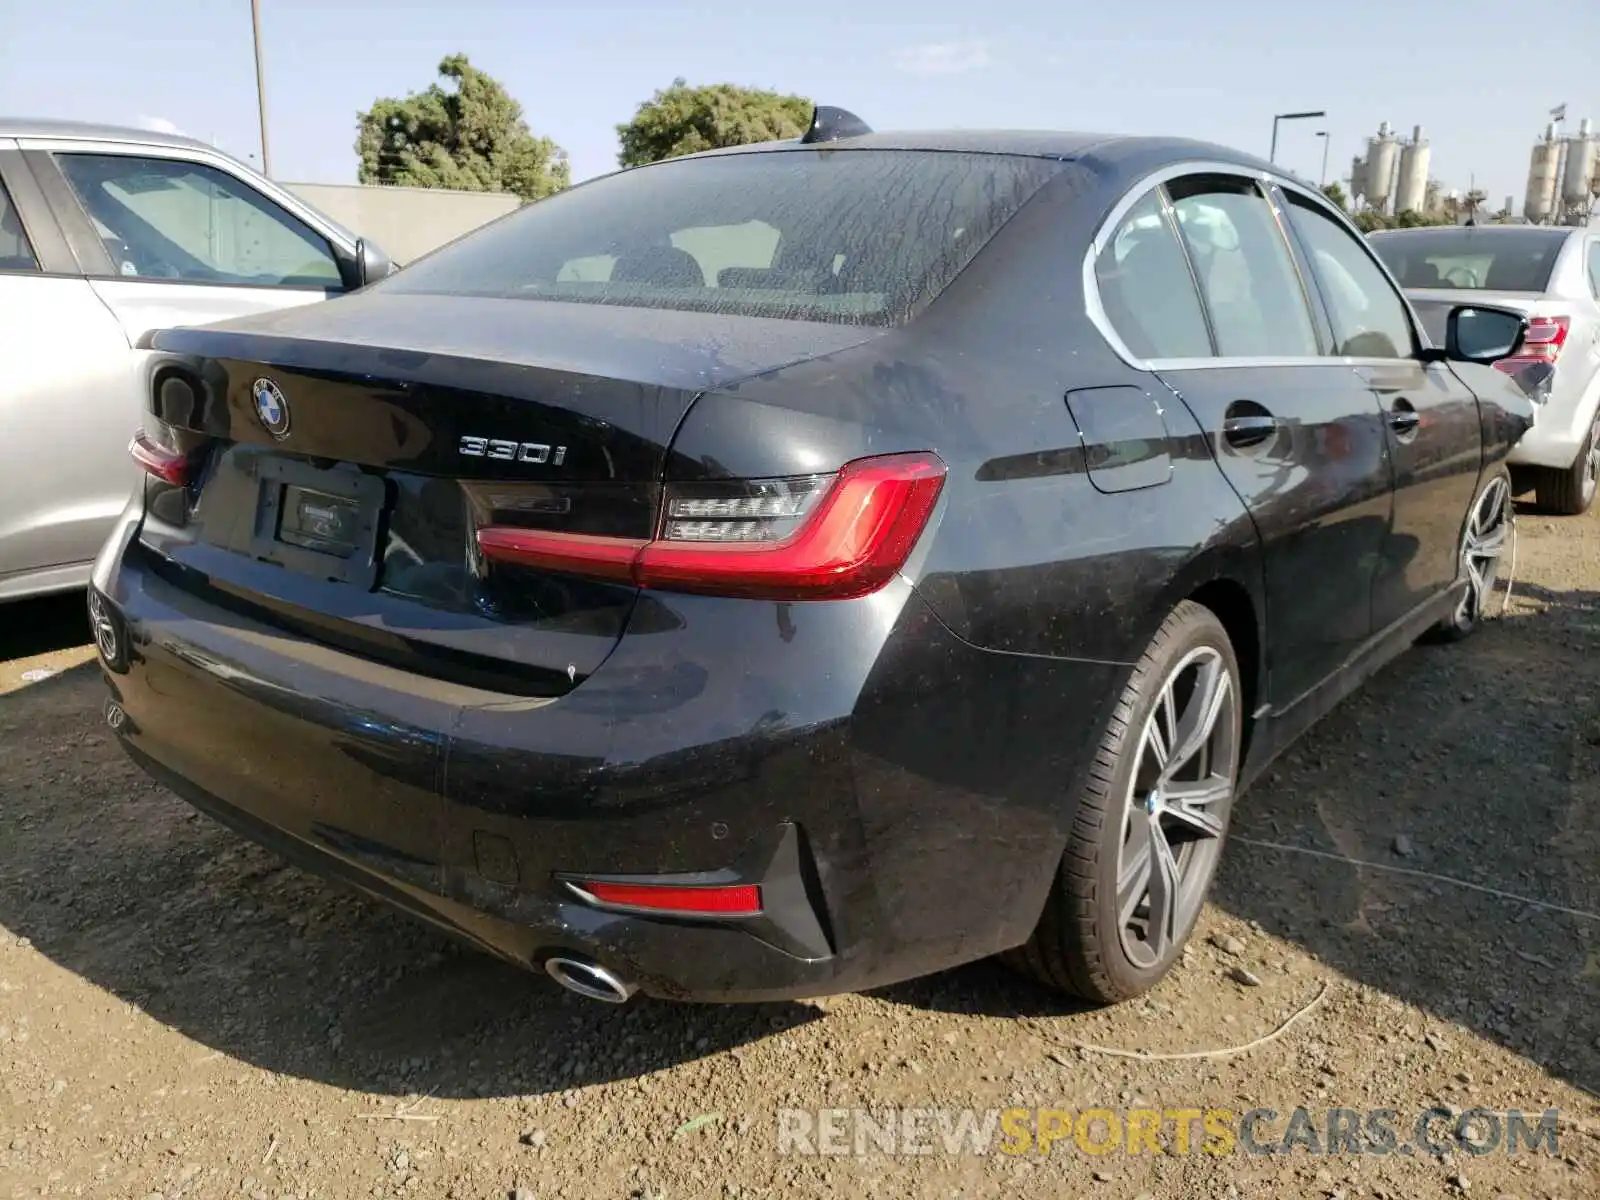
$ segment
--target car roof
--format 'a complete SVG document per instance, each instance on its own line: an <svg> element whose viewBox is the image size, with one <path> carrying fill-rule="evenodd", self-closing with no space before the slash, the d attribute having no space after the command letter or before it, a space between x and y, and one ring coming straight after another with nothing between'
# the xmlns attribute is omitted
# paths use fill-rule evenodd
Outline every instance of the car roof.
<svg viewBox="0 0 1600 1200"><path fill-rule="evenodd" d="M1467 236L1499 236L1513 233L1525 236L1531 235L1552 238L1564 238L1583 231L1582 227L1536 225L1525 223L1494 223L1471 225L1434 225L1374 230L1369 236L1375 238L1385 238L1398 236L1447 232L1457 232Z"/></svg>
<svg viewBox="0 0 1600 1200"><path fill-rule="evenodd" d="M1189 159L1215 161L1244 168L1265 170L1287 177L1287 173L1265 161L1221 145L1175 137L1126 135L1083 131L997 130L947 130L878 132L813 143L792 140L758 143L705 151L689 158L779 151L900 150L995 154L1074 161L1090 158L1106 162L1127 162Z"/></svg>
<svg viewBox="0 0 1600 1200"><path fill-rule="evenodd" d="M0 117L0 138L39 138L108 141L176 148L213 150L209 144L187 136L142 128L44 118Z"/></svg>

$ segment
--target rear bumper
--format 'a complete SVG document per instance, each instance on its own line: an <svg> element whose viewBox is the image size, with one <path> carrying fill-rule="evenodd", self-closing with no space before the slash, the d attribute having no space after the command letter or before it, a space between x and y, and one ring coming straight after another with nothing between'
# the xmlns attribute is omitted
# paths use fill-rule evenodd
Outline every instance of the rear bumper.
<svg viewBox="0 0 1600 1200"><path fill-rule="evenodd" d="M952 636L903 580L862 601L800 606L679 596L661 600L647 630L628 633L604 667L559 700L500 696L408 674L293 638L216 606L156 575L127 531L103 553L95 578L130 649L103 662L118 736L138 764L205 812L317 873L339 879L520 965L535 966L552 953L584 954L657 997L716 1001L788 998L870 988L995 953L1028 937L1060 857L1076 779L1123 669L1111 664L1051 661L983 652ZM555 876L689 874L763 885L764 917L721 921L673 920L597 910L574 897Z"/></svg>

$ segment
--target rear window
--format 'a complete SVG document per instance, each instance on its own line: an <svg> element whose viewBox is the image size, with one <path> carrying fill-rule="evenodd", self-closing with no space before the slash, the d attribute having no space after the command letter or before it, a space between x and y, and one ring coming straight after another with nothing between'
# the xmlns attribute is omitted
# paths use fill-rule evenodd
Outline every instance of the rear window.
<svg viewBox="0 0 1600 1200"><path fill-rule="evenodd" d="M1554 263L1566 239L1566 231L1540 230L1478 230L1467 226L1374 235L1370 240L1373 248L1404 288L1473 289L1539 293L1547 289Z"/></svg>
<svg viewBox="0 0 1600 1200"><path fill-rule="evenodd" d="M618 173L538 202L413 264L377 286L393 291L612 304L866 325L900 324L935 297L1009 217L1060 167L1051 161L983 154L819 149L676 160Z"/></svg>

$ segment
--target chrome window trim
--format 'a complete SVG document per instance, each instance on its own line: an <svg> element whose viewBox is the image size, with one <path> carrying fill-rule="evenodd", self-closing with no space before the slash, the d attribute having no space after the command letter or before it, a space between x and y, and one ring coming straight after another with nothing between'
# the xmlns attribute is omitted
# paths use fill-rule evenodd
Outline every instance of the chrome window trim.
<svg viewBox="0 0 1600 1200"><path fill-rule="evenodd" d="M1221 356L1202 358L1139 358L1117 334L1104 308L1095 271L1096 261L1128 212L1152 190L1178 178L1193 174L1220 174L1253 182L1262 189L1262 198L1280 224L1288 219L1271 195L1272 186L1302 196L1347 228L1357 239L1399 296L1412 327L1415 347L1431 346L1406 294L1354 225L1323 197L1298 182L1271 171L1214 160L1197 159L1168 164L1142 176L1126 190L1099 225L1081 263L1085 314L1119 359L1132 368L1148 372L1248 367L1363 366L1391 366L1398 363L1420 364L1417 357L1379 358L1340 356ZM1287 250L1293 256L1287 229L1280 229ZM1316 318L1308 296L1308 315ZM1163 213L1169 207L1163 194Z"/></svg>
<svg viewBox="0 0 1600 1200"><path fill-rule="evenodd" d="M1351 235L1399 299L1404 313L1411 326L1413 354L1400 358L1378 360L1384 362L1407 361L1420 362L1419 352L1432 347L1432 343L1410 303L1410 298L1365 237L1348 216L1315 191L1296 181L1279 179L1277 186L1287 194L1291 192L1310 202L1311 206L1327 216ZM1279 218L1287 223L1290 217L1281 213Z"/></svg>

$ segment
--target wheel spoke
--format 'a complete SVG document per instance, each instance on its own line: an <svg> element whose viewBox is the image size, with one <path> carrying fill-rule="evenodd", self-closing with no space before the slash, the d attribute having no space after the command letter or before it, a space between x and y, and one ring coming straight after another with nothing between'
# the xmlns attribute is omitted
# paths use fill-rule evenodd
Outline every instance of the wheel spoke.
<svg viewBox="0 0 1600 1200"><path fill-rule="evenodd" d="M1149 877L1149 918L1146 941L1157 958L1164 956L1177 935L1181 879L1175 856L1164 832L1157 821L1150 822L1151 866Z"/></svg>
<svg viewBox="0 0 1600 1200"><path fill-rule="evenodd" d="M1503 521L1487 531L1474 534L1469 540L1469 554L1482 557L1497 558L1503 550L1506 539L1506 531Z"/></svg>
<svg viewBox="0 0 1600 1200"><path fill-rule="evenodd" d="M1166 774L1171 774L1194 758L1212 734L1230 691L1229 676L1219 657L1212 657L1198 665L1195 686L1178 724L1174 747L1166 764Z"/></svg>
<svg viewBox="0 0 1600 1200"><path fill-rule="evenodd" d="M1232 793L1232 782L1225 778L1214 776L1198 781L1167 784L1162 792L1165 814L1190 837L1218 838L1223 834L1224 818L1219 810Z"/></svg>
<svg viewBox="0 0 1600 1200"><path fill-rule="evenodd" d="M1484 573L1476 558L1469 557L1466 563L1471 588L1475 591L1481 593L1484 589Z"/></svg>
<svg viewBox="0 0 1600 1200"><path fill-rule="evenodd" d="M1152 823L1143 811L1133 814L1129 839L1124 845L1117 886L1119 928L1125 930L1139 904L1149 890L1151 836L1150 831Z"/></svg>
<svg viewBox="0 0 1600 1200"><path fill-rule="evenodd" d="M1145 745L1153 755L1158 773L1164 772L1170 759L1170 731L1174 728L1172 687L1170 683L1163 690L1160 701L1150 717L1145 734ZM1164 714L1168 719L1164 726L1162 718Z"/></svg>

